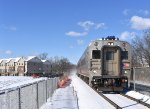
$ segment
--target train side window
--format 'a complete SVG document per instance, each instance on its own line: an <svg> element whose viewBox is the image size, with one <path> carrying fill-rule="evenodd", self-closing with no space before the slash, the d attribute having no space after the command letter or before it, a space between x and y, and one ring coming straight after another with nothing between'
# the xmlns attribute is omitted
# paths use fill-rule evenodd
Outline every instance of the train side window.
<svg viewBox="0 0 150 109"><path fill-rule="evenodd" d="M100 50L93 50L92 53L92 59L100 59L101 55L101 54Z"/></svg>
<svg viewBox="0 0 150 109"><path fill-rule="evenodd" d="M122 59L127 60L128 60L128 51L122 51Z"/></svg>
<svg viewBox="0 0 150 109"><path fill-rule="evenodd" d="M114 60L114 52L112 51L107 51L106 54L106 60Z"/></svg>

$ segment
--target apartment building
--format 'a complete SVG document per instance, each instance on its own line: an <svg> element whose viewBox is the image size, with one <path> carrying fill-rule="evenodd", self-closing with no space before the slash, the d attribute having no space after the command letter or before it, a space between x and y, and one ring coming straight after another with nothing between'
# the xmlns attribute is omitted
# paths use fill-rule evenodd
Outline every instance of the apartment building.
<svg viewBox="0 0 150 109"><path fill-rule="evenodd" d="M24 76L26 72L25 65L26 65L25 60L26 60L25 57L18 57L17 59L16 57L15 64L15 70L16 74L20 76Z"/></svg>
<svg viewBox="0 0 150 109"><path fill-rule="evenodd" d="M26 58L25 63L26 67L25 65L26 71L26 75L30 75L29 76L33 74L35 74L39 75L43 74L43 63L38 57L34 56L30 56Z"/></svg>
<svg viewBox="0 0 150 109"><path fill-rule="evenodd" d="M49 74L53 72L51 72L52 68L52 65L50 61L46 60L42 60L43 64L43 74Z"/></svg>
<svg viewBox="0 0 150 109"><path fill-rule="evenodd" d="M51 66L49 61L45 60L40 60L38 57L34 56L30 56L26 57L21 57L6 59L0 59L0 76L3 75L14 75L14 76L16 75L23 76L27 75L30 76L34 74L39 75L39 76L46 73L50 73L51 71Z"/></svg>
<svg viewBox="0 0 150 109"><path fill-rule="evenodd" d="M7 60L6 65L6 69L7 75L15 75L15 58L11 58Z"/></svg>
<svg viewBox="0 0 150 109"><path fill-rule="evenodd" d="M0 75L7 75L6 65L7 63L7 59L1 59L0 62Z"/></svg>

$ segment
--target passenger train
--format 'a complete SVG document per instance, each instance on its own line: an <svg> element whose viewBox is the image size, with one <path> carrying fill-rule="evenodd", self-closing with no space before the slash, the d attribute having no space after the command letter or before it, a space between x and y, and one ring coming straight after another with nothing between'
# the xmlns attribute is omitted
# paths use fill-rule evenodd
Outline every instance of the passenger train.
<svg viewBox="0 0 150 109"><path fill-rule="evenodd" d="M130 80L131 76L131 47L129 43L125 41L121 41L117 38L114 37L116 36L108 36L108 37L100 39L101 40L96 40L90 43L83 54L78 62L77 67L77 75L80 77L91 86L101 91L109 91L107 92L114 91L123 91L123 90L128 88L128 81Z"/></svg>

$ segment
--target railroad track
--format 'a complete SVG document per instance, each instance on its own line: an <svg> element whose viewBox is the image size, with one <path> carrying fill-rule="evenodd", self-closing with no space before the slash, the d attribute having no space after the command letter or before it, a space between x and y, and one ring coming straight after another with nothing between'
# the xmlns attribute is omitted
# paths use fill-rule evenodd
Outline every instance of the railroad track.
<svg viewBox="0 0 150 109"><path fill-rule="evenodd" d="M129 96L124 94L121 94L121 95L130 99L137 102L138 103L139 103L149 108L150 108L150 104L148 104L142 101Z"/></svg>
<svg viewBox="0 0 150 109"><path fill-rule="evenodd" d="M114 98L118 96L120 97L120 99L124 98L122 99L127 99L128 103L124 103L123 105L118 104L117 102L110 98L112 97L109 97L109 94L103 94L103 93L96 90L97 89L91 88L96 92L103 98L107 101L117 109L122 109L126 108L126 109L130 108L131 105L133 108L134 109L150 109L150 104L148 104L140 100L138 100L134 98L124 94L123 93L119 94L113 94L111 95L115 97L112 98Z"/></svg>
<svg viewBox="0 0 150 109"><path fill-rule="evenodd" d="M101 92L96 92L107 101L117 109L122 109L122 107L121 107L117 104L107 97Z"/></svg>
<svg viewBox="0 0 150 109"><path fill-rule="evenodd" d="M142 104L143 103L136 101L138 100L131 99L131 97L128 97L123 94L103 94L103 95L115 103L115 105L112 105L117 109L125 109L123 108L130 109L149 109L148 105Z"/></svg>

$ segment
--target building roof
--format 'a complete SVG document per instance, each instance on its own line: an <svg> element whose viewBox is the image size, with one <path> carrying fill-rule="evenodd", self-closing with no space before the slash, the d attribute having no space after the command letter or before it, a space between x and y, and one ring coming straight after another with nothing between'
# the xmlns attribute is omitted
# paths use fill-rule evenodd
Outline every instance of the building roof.
<svg viewBox="0 0 150 109"><path fill-rule="evenodd" d="M42 62L46 62L48 60L41 60Z"/></svg>
<svg viewBox="0 0 150 109"><path fill-rule="evenodd" d="M3 60L4 59L0 59L0 64Z"/></svg>
<svg viewBox="0 0 150 109"><path fill-rule="evenodd" d="M7 59L0 59L0 63L3 61L6 63L11 60L9 59L11 58Z"/></svg>
<svg viewBox="0 0 150 109"><path fill-rule="evenodd" d="M40 60L45 64L50 64L52 63L48 60Z"/></svg>
<svg viewBox="0 0 150 109"><path fill-rule="evenodd" d="M26 57L22 57L12 58L4 59L0 59L0 63L3 61L7 63L11 61L12 60L14 60L14 62L18 62L21 58L25 59L25 61L29 61L37 56L28 56ZM45 63L47 60L44 60ZM39 58L39 60L40 60L40 59ZM42 60L41 59L41 61L42 61Z"/></svg>
<svg viewBox="0 0 150 109"><path fill-rule="evenodd" d="M13 58L8 58L7 60L6 58L6 63L10 62Z"/></svg>
<svg viewBox="0 0 150 109"><path fill-rule="evenodd" d="M21 58L22 57L13 58L15 59L15 62L18 62Z"/></svg>
<svg viewBox="0 0 150 109"><path fill-rule="evenodd" d="M26 56L26 61L28 61L36 57L37 56L28 56L27 58Z"/></svg>

